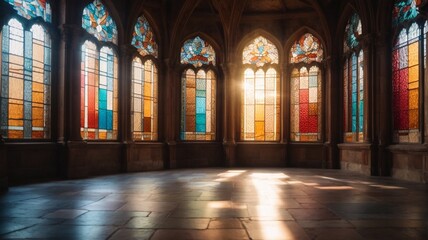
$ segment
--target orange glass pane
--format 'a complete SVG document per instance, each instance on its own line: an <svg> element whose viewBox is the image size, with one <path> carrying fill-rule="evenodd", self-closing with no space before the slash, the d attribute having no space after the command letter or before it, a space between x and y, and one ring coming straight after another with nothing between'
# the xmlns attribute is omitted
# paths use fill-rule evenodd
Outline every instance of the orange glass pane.
<svg viewBox="0 0 428 240"><path fill-rule="evenodd" d="M23 119L23 105L17 104L9 104L9 111L8 116L9 114L9 119Z"/></svg>
<svg viewBox="0 0 428 240"><path fill-rule="evenodd" d="M409 66L419 65L419 43L417 42L413 42L415 43L410 44L408 48L409 50Z"/></svg>
<svg viewBox="0 0 428 240"><path fill-rule="evenodd" d="M409 91L409 109L418 109L419 97L418 89L414 89Z"/></svg>
<svg viewBox="0 0 428 240"><path fill-rule="evenodd" d="M265 129L264 122L260 122L256 121L255 124L255 140L265 140Z"/></svg>
<svg viewBox="0 0 428 240"><path fill-rule="evenodd" d="M419 67L417 64L416 66L410 67L409 70L409 80L408 78L409 83L411 82L415 82L419 80Z"/></svg>
<svg viewBox="0 0 428 240"><path fill-rule="evenodd" d="M150 117L151 115L151 101L149 100L145 100L144 103L144 117Z"/></svg>
<svg viewBox="0 0 428 240"><path fill-rule="evenodd" d="M409 110L409 129L418 129L419 127L419 118L418 109L414 109L416 110Z"/></svg>

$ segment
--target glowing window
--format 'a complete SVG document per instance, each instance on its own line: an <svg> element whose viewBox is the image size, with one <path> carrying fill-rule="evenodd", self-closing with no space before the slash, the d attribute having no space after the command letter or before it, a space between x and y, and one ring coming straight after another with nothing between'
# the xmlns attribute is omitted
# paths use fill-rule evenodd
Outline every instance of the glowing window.
<svg viewBox="0 0 428 240"><path fill-rule="evenodd" d="M364 66L364 54L359 42L358 39L362 32L362 26L358 15L356 13L351 16L345 29L344 44L344 55L348 56L345 60L343 66L344 100L344 120L345 142L360 142L364 141L364 121L365 117L364 112L365 103L364 98L365 90L364 83L365 85Z"/></svg>
<svg viewBox="0 0 428 240"><path fill-rule="evenodd" d="M200 67L203 65L207 65L211 64L215 66L216 62L215 52L211 45L198 36L194 38L185 41L181 49L181 64L191 64L196 67Z"/></svg>
<svg viewBox="0 0 428 240"><path fill-rule="evenodd" d="M19 15L27 19L32 19L37 17L41 17L45 22L51 22L51 9L49 1L43 0L3 0L13 6L14 10L15 9Z"/></svg>
<svg viewBox="0 0 428 240"><path fill-rule="evenodd" d="M421 47L426 53L426 42L422 41L421 34L427 32L427 21L422 32L422 25L420 26L415 22L418 15L416 1L412 0L395 1L394 6L392 24L395 28L397 34L394 41L394 45L392 55L392 64L393 106L394 142L413 143L420 142L421 137L420 128L421 109L418 107L421 100L419 93L419 83L424 79L423 75L425 71L421 69L425 67L425 57L420 53Z"/></svg>
<svg viewBox="0 0 428 240"><path fill-rule="evenodd" d="M94 43L87 41L82 45L81 80L81 134L83 139L93 140L104 139L117 139L117 123L118 119L117 114L118 104L117 81L117 58L112 49L107 47L102 47L99 52Z"/></svg>
<svg viewBox="0 0 428 240"><path fill-rule="evenodd" d="M139 57L135 57L132 63L133 65L132 90L132 99L131 116L132 114L131 126L134 140L142 140L153 141L158 139L158 89L158 77L157 68L152 60L146 60L143 64Z"/></svg>
<svg viewBox="0 0 428 240"><path fill-rule="evenodd" d="M149 23L145 17L143 16L142 16L138 18L137 22L134 27L133 38L131 43L134 47L138 49L139 52L141 56L151 55L155 57L158 57L158 46L155 40L153 31Z"/></svg>
<svg viewBox="0 0 428 240"><path fill-rule="evenodd" d="M84 8L82 18L82 28L95 37L100 41L117 43L117 28L115 23L105 7L100 0L94 0L94 2L89 4Z"/></svg>
<svg viewBox="0 0 428 240"><path fill-rule="evenodd" d="M0 59L2 67L1 72L1 96L0 100L1 108L1 121L0 123L1 133L4 138L17 139L45 139L50 138L51 82L51 42L50 37L46 30L40 25L33 25L29 31L24 29L22 24L17 19L11 19L8 24L3 27L0 37L0 44L2 51L2 55Z"/></svg>

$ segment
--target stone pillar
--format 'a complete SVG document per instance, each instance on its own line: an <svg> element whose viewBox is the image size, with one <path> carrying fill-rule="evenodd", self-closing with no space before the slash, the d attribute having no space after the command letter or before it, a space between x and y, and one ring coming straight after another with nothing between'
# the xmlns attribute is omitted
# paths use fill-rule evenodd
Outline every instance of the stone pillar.
<svg viewBox="0 0 428 240"><path fill-rule="evenodd" d="M7 191L8 187L8 165L6 151L6 147L2 138L0 140L0 193L4 191Z"/></svg>
<svg viewBox="0 0 428 240"><path fill-rule="evenodd" d="M66 142L65 157L65 162L63 165L65 176L69 178L79 178L88 176L88 171L84 157L85 144L82 140L80 133L81 97L81 66L80 68L81 60L81 38L84 34L83 29L77 25L62 25L62 34L61 45L65 54L65 57L63 62L64 66L60 66L64 71L64 85L65 89L64 94L64 141Z"/></svg>
<svg viewBox="0 0 428 240"><path fill-rule="evenodd" d="M164 119L165 133L164 131L166 146L167 144L166 165L165 163L166 168L173 169L177 168L177 162L176 153L179 121L180 111L179 109L180 105L180 78L179 71L178 67L171 63L169 59L165 59L166 72L165 77L165 86L166 90L163 94L164 100Z"/></svg>
<svg viewBox="0 0 428 240"><path fill-rule="evenodd" d="M132 160L132 151L134 143L132 136L131 127L131 88L132 80L131 82L132 74L132 56L136 49L126 44L121 46L120 45L119 62L119 70L120 68L119 77L119 132L119 139L122 143L123 147L121 163L121 168L122 172L129 172L130 163Z"/></svg>
<svg viewBox="0 0 428 240"><path fill-rule="evenodd" d="M340 64L336 57L330 56L325 58L324 63L324 92L324 110L323 114L324 136L324 156L325 160L323 163L323 168L333 168L337 169L340 168L339 152L337 146L340 141L341 134L340 136L341 116L341 108L343 103L340 92L341 88L341 79L339 79Z"/></svg>
<svg viewBox="0 0 428 240"><path fill-rule="evenodd" d="M376 37L375 53L374 56L376 65L374 70L376 78L372 80L376 83L376 89L373 95L373 104L375 115L375 133L376 137L375 142L377 149L376 154L372 160L374 164L371 166L377 170L372 169L372 173L381 176L386 176L390 175L391 167L391 158L387 148L392 142L392 111L391 94L392 96L391 65L391 50L386 43L391 41L389 36L390 35L384 32L380 32Z"/></svg>
<svg viewBox="0 0 428 240"><path fill-rule="evenodd" d="M225 165L228 167L232 167L236 166L236 127L238 123L239 119L238 118L239 114L236 113L236 105L237 99L241 96L239 91L236 90L236 83L239 82L239 72L235 63L229 62L222 66L224 74L224 92L223 107L224 111L223 118L223 146L225 153L226 161Z"/></svg>

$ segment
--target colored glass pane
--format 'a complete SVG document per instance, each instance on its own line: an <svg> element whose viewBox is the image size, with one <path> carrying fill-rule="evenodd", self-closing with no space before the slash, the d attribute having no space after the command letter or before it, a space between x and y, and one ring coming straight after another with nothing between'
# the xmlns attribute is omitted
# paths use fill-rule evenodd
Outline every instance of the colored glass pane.
<svg viewBox="0 0 428 240"><path fill-rule="evenodd" d="M106 139L115 139L117 136L117 111L118 107L117 84L117 58L111 48L103 47L99 52L94 43L87 41L82 45L81 80L81 134L83 139L93 140Z"/></svg>
<svg viewBox="0 0 428 240"><path fill-rule="evenodd" d="M82 27L89 33L101 41L117 43L117 28L115 23L105 7L100 0L96 0L86 6L83 11L82 20Z"/></svg>
<svg viewBox="0 0 428 240"><path fill-rule="evenodd" d="M243 64L253 64L259 67L263 66L269 63L274 64L278 64L279 55L277 49L273 43L267 39L261 36L259 36L252 41L249 45L244 48L243 53Z"/></svg>
<svg viewBox="0 0 428 240"><path fill-rule="evenodd" d="M215 52L211 45L198 36L196 37L185 41L181 49L181 64L191 64L195 66L195 67L199 67L203 65L210 65L208 64L216 65L216 59Z"/></svg>
<svg viewBox="0 0 428 240"><path fill-rule="evenodd" d="M181 140L215 140L216 102L216 79L214 74L211 70L207 72L200 70L196 73L193 70L189 69L183 73L182 80L182 96L181 129Z"/></svg>
<svg viewBox="0 0 428 240"><path fill-rule="evenodd" d="M50 4L48 1L44 0L3 0L5 1L11 5L12 5L19 15L27 19L32 19L37 17L41 17L45 22L51 22L51 9Z"/></svg>
<svg viewBox="0 0 428 240"><path fill-rule="evenodd" d="M397 0L399 1L395 1L393 9L392 18L392 22L393 26L397 26L407 21L411 21L415 19L418 15L418 8L415 0Z"/></svg>
<svg viewBox="0 0 428 240"><path fill-rule="evenodd" d="M359 43L357 39L362 33L362 26L361 21L358 15L359 14L354 13L350 18L346 26L345 31L345 36L344 47L345 51L347 51L356 47Z"/></svg>
<svg viewBox="0 0 428 240"><path fill-rule="evenodd" d="M320 114L321 108L321 98L320 89L321 80L319 68L315 66L309 70L305 67L302 67L299 71L297 68L293 69L291 77L291 114L290 118L291 130L291 141L320 141L321 118Z"/></svg>
<svg viewBox="0 0 428 240"><path fill-rule="evenodd" d="M144 16L140 16L137 21L134 27L133 38L131 43L134 47L138 49L139 52L142 56L151 55L158 57L158 46L155 40L154 34L152 29L149 23L145 17Z"/></svg>
<svg viewBox="0 0 428 240"><path fill-rule="evenodd" d="M25 30L20 22L15 19L11 19L8 24L3 27L1 35L1 46L2 52L1 63L2 67L1 76L1 95L0 102L2 111L1 112L0 127L1 133L4 138L38 139L45 139L50 137L50 85L51 63L51 44L50 37L42 26L38 25L33 25L29 31Z"/></svg>
<svg viewBox="0 0 428 240"><path fill-rule="evenodd" d="M150 141L157 140L158 135L157 134L158 99L157 88L158 81L157 80L157 69L152 60L148 60L143 64L139 58L134 58L133 62L132 87L132 115L131 126L134 140L146 140Z"/></svg>
<svg viewBox="0 0 428 240"><path fill-rule="evenodd" d="M420 48L422 45L420 39L421 32L417 23L412 23L408 29L402 29L397 36L392 55L392 64L393 72L392 76L393 92L393 104L394 140L396 142L414 143L420 141L420 126L419 119L420 113L419 104L420 100L419 91L420 73L421 69L424 65L423 61L426 61L420 55Z"/></svg>
<svg viewBox="0 0 428 240"><path fill-rule="evenodd" d="M303 63L319 62L322 60L323 56L323 50L319 40L311 34L310 33L306 33L298 40L294 43L291 49L290 54L290 63L294 63L305 62Z"/></svg>
<svg viewBox="0 0 428 240"><path fill-rule="evenodd" d="M244 88L244 92L242 96L243 105L242 110L241 131L241 137L243 140L264 141L277 141L279 138L279 115L280 111L279 96L279 83L277 73L275 69L271 68L265 72L261 69L259 69L255 72L250 69L246 69L244 73L244 79L243 84Z"/></svg>

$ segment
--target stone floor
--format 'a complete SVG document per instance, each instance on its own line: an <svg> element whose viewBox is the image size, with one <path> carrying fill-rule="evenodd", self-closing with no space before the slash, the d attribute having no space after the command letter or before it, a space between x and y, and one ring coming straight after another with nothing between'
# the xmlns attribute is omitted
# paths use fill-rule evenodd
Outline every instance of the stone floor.
<svg viewBox="0 0 428 240"><path fill-rule="evenodd" d="M12 187L9 192L0 196L0 239L27 238L98 239L216 239L330 239L389 239L428 239L428 185L398 181L388 178L367 177L334 170L268 169L193 169L116 175L80 180L61 181Z"/></svg>

